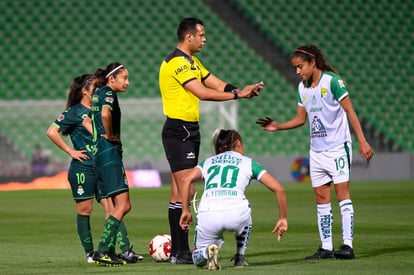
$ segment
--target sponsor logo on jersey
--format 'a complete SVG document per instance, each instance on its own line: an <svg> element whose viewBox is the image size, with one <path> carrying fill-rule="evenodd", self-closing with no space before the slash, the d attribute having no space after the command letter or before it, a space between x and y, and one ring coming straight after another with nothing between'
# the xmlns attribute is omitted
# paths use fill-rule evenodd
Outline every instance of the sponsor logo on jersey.
<svg viewBox="0 0 414 275"><path fill-rule="evenodd" d="M175 70L175 74L178 75L183 72L184 72L188 71L189 67L188 65L184 65L180 67Z"/></svg>
<svg viewBox="0 0 414 275"><path fill-rule="evenodd" d="M212 164L216 164L220 163L231 164L239 165L242 161L242 158L240 158L226 154L221 154L213 158L212 159Z"/></svg>
<svg viewBox="0 0 414 275"><path fill-rule="evenodd" d="M61 113L57 119L58 122L59 120L59 122L63 120L63 119L66 117L62 114Z"/></svg>
<svg viewBox="0 0 414 275"><path fill-rule="evenodd" d="M310 112L321 112L323 108L324 107L312 107L310 110Z"/></svg>
<svg viewBox="0 0 414 275"><path fill-rule="evenodd" d="M326 130L320 119L316 116L315 115L311 123L311 138L319 137L323 137L327 136Z"/></svg>
<svg viewBox="0 0 414 275"><path fill-rule="evenodd" d="M345 88L345 84L344 84L343 80L339 79L338 82L338 83L341 88Z"/></svg>

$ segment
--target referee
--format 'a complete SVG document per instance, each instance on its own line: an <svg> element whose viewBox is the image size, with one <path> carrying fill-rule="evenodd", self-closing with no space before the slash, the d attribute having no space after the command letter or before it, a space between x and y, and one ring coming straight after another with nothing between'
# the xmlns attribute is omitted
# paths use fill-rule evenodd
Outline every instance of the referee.
<svg viewBox="0 0 414 275"><path fill-rule="evenodd" d="M177 264L193 264L192 257L188 243L188 232L179 227L179 220L182 212L182 208L179 181L188 174L191 168L197 165L200 145L199 118L199 100L217 101L236 100L240 98L251 98L259 95L260 90L264 88L263 82L245 86L242 90L218 78L209 72L193 54L201 51L206 42L204 23L198 18L184 18L179 24L177 31L178 45L162 62L159 72L159 84L162 97L163 109L166 120L162 132L162 142L172 175L172 181L168 215L172 241L172 250L170 262ZM190 196L194 194L194 187Z"/></svg>

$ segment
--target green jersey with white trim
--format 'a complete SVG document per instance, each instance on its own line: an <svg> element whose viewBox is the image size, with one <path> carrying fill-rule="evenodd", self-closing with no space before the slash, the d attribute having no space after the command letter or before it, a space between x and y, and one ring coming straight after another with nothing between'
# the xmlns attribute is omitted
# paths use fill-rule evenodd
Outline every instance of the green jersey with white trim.
<svg viewBox="0 0 414 275"><path fill-rule="evenodd" d="M245 190L252 179L259 180L266 171L260 164L248 157L244 156L237 152L231 151L227 151L208 158L196 166L201 170L203 178L205 182L204 191L198 208L198 212L213 210L224 210L238 208L248 206L249 202L245 196Z"/></svg>
<svg viewBox="0 0 414 275"><path fill-rule="evenodd" d="M307 113L310 126L311 149L318 152L328 150L346 142L351 142L351 136L349 128L348 119L346 113L340 104L342 99L349 95L349 93L342 79L334 73L323 71L319 82L315 88L305 86L301 81L298 88L298 105L304 107Z"/></svg>

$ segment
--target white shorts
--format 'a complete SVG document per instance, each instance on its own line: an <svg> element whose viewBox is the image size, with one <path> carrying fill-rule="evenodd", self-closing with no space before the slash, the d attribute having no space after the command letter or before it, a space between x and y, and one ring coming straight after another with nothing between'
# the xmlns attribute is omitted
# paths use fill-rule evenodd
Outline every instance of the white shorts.
<svg viewBox="0 0 414 275"><path fill-rule="evenodd" d="M212 243L216 244L220 249L224 241L223 236L224 231L228 231L235 232L238 236L242 233L246 226L252 226L251 209L250 207L248 208L240 208L228 210L210 211L199 212L197 215L197 222L195 230L195 246L197 250L203 250L204 257L208 257L205 253L207 247Z"/></svg>
<svg viewBox="0 0 414 275"><path fill-rule="evenodd" d="M350 165L352 161L352 148L351 143L345 141L345 143L327 151L317 152L310 150L310 175L312 183L312 187L318 187L330 182L332 182L335 184L350 181Z"/></svg>

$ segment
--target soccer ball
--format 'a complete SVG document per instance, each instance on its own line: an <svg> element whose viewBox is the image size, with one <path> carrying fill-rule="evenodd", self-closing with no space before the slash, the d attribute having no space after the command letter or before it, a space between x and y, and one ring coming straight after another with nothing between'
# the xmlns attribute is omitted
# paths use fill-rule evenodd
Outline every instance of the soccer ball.
<svg viewBox="0 0 414 275"><path fill-rule="evenodd" d="M149 253L154 260L159 262L168 261L170 257L172 245L171 236L166 234L159 234L154 237L151 241L149 245Z"/></svg>

